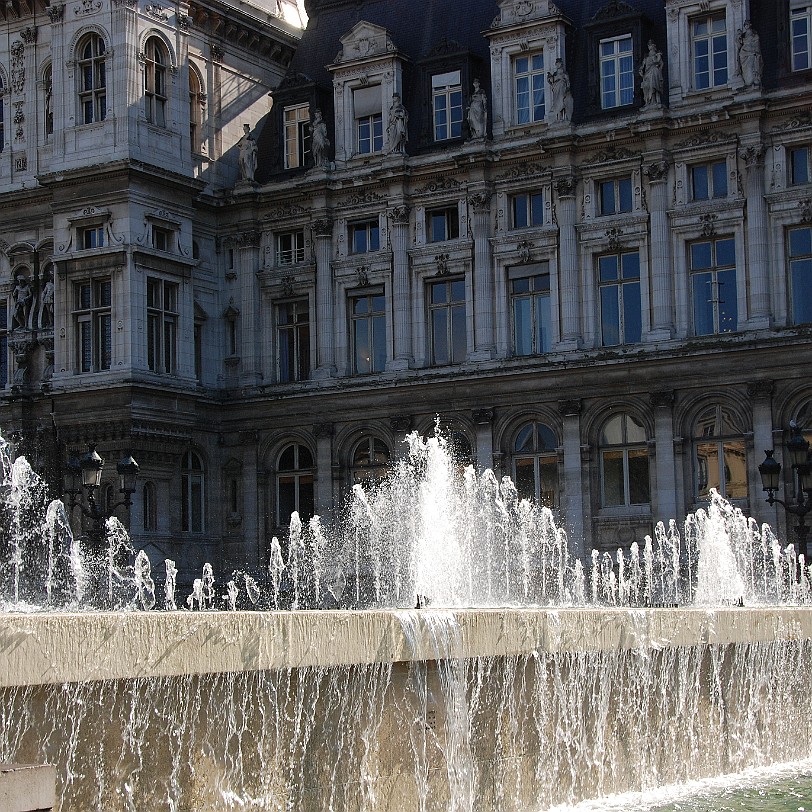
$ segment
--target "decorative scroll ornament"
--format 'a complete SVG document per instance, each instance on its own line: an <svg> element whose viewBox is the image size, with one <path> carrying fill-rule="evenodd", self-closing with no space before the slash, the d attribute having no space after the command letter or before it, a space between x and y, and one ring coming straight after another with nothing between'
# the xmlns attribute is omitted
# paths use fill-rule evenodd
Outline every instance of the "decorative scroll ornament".
<svg viewBox="0 0 812 812"><path fill-rule="evenodd" d="M404 204L393 207L390 211L390 216L394 224L408 224L409 220L410 206Z"/></svg>
<svg viewBox="0 0 812 812"><path fill-rule="evenodd" d="M702 214L699 219L701 226L701 236L706 238L714 236L716 233L716 225L717 215L714 213Z"/></svg>
<svg viewBox="0 0 812 812"><path fill-rule="evenodd" d="M101 10L102 6L101 0L82 0L78 5L74 6L74 12L76 16L85 16L94 14Z"/></svg>
<svg viewBox="0 0 812 812"><path fill-rule="evenodd" d="M357 282L359 287L368 287L370 283L369 276L369 266L360 266L356 268L356 272Z"/></svg>
<svg viewBox="0 0 812 812"><path fill-rule="evenodd" d="M445 276L450 274L450 270L449 261L450 257L448 253L443 253L435 256L435 261L437 270L436 273L437 276Z"/></svg>
<svg viewBox="0 0 812 812"><path fill-rule="evenodd" d="M25 80L24 47L22 40L17 40L10 46L11 60L11 88L14 93L18 94L24 92Z"/></svg>

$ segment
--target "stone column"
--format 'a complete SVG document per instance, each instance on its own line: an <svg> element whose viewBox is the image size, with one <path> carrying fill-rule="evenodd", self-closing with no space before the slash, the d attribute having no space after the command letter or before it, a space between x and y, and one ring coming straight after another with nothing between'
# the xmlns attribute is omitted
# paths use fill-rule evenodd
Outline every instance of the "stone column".
<svg viewBox="0 0 812 812"><path fill-rule="evenodd" d="M490 204L490 192L477 192L468 199L473 214L471 218L474 244L474 352L470 360L488 360L494 357L495 348L493 322L494 318L494 273L490 242L491 231Z"/></svg>
<svg viewBox="0 0 812 812"><path fill-rule="evenodd" d="M46 9L51 26L52 85L51 108L53 115L53 127L51 161L64 154L64 132L69 123L66 105L73 105L73 91L68 89L73 87L72 83L73 73L55 68L65 64L63 36L64 32L63 24L65 4L52 4Z"/></svg>
<svg viewBox="0 0 812 812"><path fill-rule="evenodd" d="M654 411L655 421L655 490L653 504L655 521L663 521L667 524L670 519L682 519L681 513L677 514L676 474L674 450L673 410L674 396L673 391L653 392L649 399Z"/></svg>
<svg viewBox="0 0 812 812"><path fill-rule="evenodd" d="M492 425L495 411L491 408L481 408L473 410L472 417L476 427L476 466L478 471L494 468L493 438Z"/></svg>
<svg viewBox="0 0 812 812"><path fill-rule="evenodd" d="M261 365L259 314L260 298L256 276L260 259L259 251L261 236L259 231L251 230L235 235L235 267L240 283L240 293L241 305L240 309L241 323L240 345L241 365L240 383L245 386L256 386L262 378Z"/></svg>
<svg viewBox="0 0 812 812"><path fill-rule="evenodd" d="M313 377L323 379L336 375L335 357L334 324L334 296L331 261L332 233L333 222L326 217L313 221L313 231L315 242L316 274L316 300L317 322L316 326L317 344L317 363Z"/></svg>
<svg viewBox="0 0 812 812"><path fill-rule="evenodd" d="M667 211L669 206L668 182L669 166L666 161L655 161L643 170L649 181L650 231L651 259L650 277L652 309L651 329L646 340L655 341L669 340L674 334L674 274L671 253L671 242Z"/></svg>
<svg viewBox="0 0 812 812"><path fill-rule="evenodd" d="M412 303L410 292L409 261L408 253L409 241L409 206L404 204L395 207L390 211L391 227L391 243L393 255L392 305L393 319L394 357L387 367L392 370L407 370L413 363L411 312Z"/></svg>
<svg viewBox="0 0 812 812"><path fill-rule="evenodd" d="M25 163L29 172L34 173L39 172L38 159L38 147L40 139L44 140L43 117L42 112L39 108L39 89L37 57L37 27L30 26L20 30L20 37L24 45L24 60L27 90L23 107L24 132L25 150Z"/></svg>
<svg viewBox="0 0 812 812"><path fill-rule="evenodd" d="M570 175L558 179L555 184L558 197L557 214L559 233L558 282L560 306L560 340L557 350L569 350L579 348L581 343L580 328L579 299L580 282L576 225L576 178Z"/></svg>
<svg viewBox="0 0 812 812"><path fill-rule="evenodd" d="M563 494L561 508L570 544L570 552L577 557L583 557L590 544L585 538L584 513L584 503L587 493L582 473L580 429L580 418L581 404L579 400L560 402L559 409L563 424L563 465L564 471Z"/></svg>
<svg viewBox="0 0 812 812"><path fill-rule="evenodd" d="M333 508L333 481L332 458L332 442L334 427L332 423L322 423L314 426L314 432L316 439L316 472L314 488L315 514L319 516L324 520L331 516Z"/></svg>
<svg viewBox="0 0 812 812"><path fill-rule="evenodd" d="M747 262L740 260L736 264L741 268L748 267L749 277L749 308L747 326L751 329L766 329L770 327L771 317L768 248L768 233L769 227L767 209L764 194L764 149L761 143L741 150L740 155L746 166L747 230Z"/></svg>

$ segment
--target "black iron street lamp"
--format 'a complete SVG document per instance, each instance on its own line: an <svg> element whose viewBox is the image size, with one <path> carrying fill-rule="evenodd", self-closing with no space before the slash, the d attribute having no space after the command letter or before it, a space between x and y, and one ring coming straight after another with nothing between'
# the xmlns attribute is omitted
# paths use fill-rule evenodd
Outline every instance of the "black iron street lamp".
<svg viewBox="0 0 812 812"><path fill-rule="evenodd" d="M796 496L794 501L787 502L775 497L774 493L779 489L781 464L773 458L774 450L767 450L765 460L758 468L762 480L763 490L768 492L767 502L771 505L777 503L783 506L787 513L797 517L798 521L795 529L798 540L798 553L803 555L808 563L807 537L810 529L805 520L806 515L812 510L812 482L809 477L812 470L812 458L809 451L809 443L804 437L801 428L793 420L790 424L791 436L785 446L789 456L795 484Z"/></svg>
<svg viewBox="0 0 812 812"><path fill-rule="evenodd" d="M66 467L63 488L64 495L68 497L68 511L79 507L83 515L91 521L90 540L94 549L99 550L104 546L105 533L104 526L106 521L116 508L123 506L129 511L132 504L132 496L136 488L136 479L139 467L135 460L129 455L116 464L120 482L119 492L125 495L122 500L107 506L107 511L97 502L96 493L101 483L101 477L104 461L95 450L95 444L89 444L89 450L78 459L74 458L69 459ZM81 499L85 493L85 504Z"/></svg>

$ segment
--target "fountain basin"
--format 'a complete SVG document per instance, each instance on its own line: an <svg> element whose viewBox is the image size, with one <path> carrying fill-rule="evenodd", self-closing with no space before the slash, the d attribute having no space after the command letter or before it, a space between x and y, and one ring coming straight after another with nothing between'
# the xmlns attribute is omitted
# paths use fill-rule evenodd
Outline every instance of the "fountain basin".
<svg viewBox="0 0 812 812"><path fill-rule="evenodd" d="M778 606L754 608L618 609L609 608L404 610L289 612L198 612L44 613L0 615L0 687L297 668L529 655L535 652L551 653L600 651L805 640L812 639L812 608ZM452 619L456 632L441 643L433 636L431 624L413 623L423 617ZM408 635L405 629L416 628L416 635Z"/></svg>

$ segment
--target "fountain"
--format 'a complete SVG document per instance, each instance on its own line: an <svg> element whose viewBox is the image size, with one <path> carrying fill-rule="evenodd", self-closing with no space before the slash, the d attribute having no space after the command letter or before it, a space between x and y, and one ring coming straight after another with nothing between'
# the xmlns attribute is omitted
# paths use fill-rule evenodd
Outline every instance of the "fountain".
<svg viewBox="0 0 812 812"><path fill-rule="evenodd" d="M144 553L134 555L121 525L108 522L109 549L94 556L75 539L60 503L50 503L26 462L0 447L4 497L0 568L0 761L57 764L59 811L88 810L414 810L535 812L631 790L644 790L806 757L812 742L812 701L807 686L812 660L810 573L805 560L717 496L680 528L673 522L627 550L576 558L550 510L519 499L511 481L456 467L442 439L409 436L409 454L377 488L355 488L336 526L292 517L288 544L273 540L267 572L237 572L222 586L207 566L188 597L178 595L174 562L165 561L163 585Z"/></svg>

